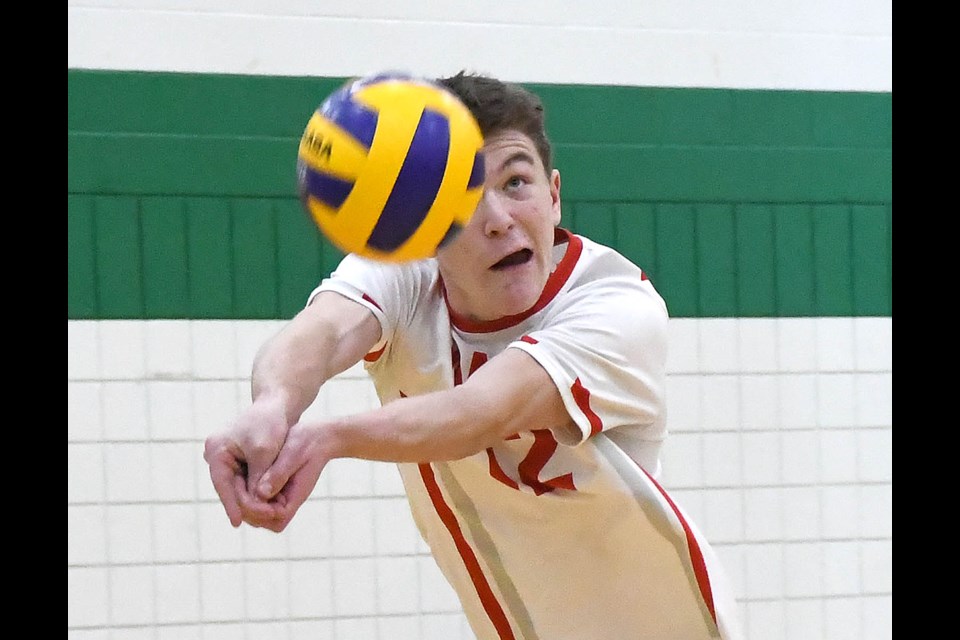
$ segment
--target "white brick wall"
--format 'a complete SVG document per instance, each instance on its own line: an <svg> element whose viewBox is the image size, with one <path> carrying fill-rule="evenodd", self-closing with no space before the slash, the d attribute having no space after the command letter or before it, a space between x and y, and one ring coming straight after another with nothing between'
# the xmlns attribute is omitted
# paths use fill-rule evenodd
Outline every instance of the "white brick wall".
<svg viewBox="0 0 960 640"><path fill-rule="evenodd" d="M249 372L256 346L283 324L276 321L68 321L68 625L70 638L267 638L364 638L388 640L472 639L455 598L416 532L393 465L339 459L327 467L313 495L283 535L247 527L231 528L213 491L202 456L205 435L224 426L249 400ZM892 326L891 318L825 318L817 319L671 319L668 399L671 434L664 449L664 484L695 519L726 565L738 596L749 640L879 640L892 637ZM376 406L374 391L359 364L329 383L309 412L340 413Z"/></svg>

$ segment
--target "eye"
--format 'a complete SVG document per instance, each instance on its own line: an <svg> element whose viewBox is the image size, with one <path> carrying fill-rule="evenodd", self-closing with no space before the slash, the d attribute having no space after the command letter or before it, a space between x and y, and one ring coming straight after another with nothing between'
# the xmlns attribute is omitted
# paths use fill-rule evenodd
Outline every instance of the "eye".
<svg viewBox="0 0 960 640"><path fill-rule="evenodd" d="M519 175L514 175L506 180L504 184L506 189L510 190L513 189L517 189L523 186L527 181L523 176Z"/></svg>

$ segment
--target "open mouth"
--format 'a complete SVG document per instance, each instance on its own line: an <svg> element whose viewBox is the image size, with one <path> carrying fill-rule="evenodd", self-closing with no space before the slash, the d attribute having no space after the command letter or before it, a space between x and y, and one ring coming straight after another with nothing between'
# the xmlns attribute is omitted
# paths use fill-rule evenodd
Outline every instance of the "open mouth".
<svg viewBox="0 0 960 640"><path fill-rule="evenodd" d="M532 250L525 248L508 255L490 267L491 269L498 270L526 263L532 258Z"/></svg>

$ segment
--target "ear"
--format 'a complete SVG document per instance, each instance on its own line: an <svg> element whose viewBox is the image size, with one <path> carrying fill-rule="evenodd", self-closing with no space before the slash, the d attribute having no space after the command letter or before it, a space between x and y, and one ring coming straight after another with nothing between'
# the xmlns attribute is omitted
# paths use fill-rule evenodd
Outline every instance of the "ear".
<svg viewBox="0 0 960 640"><path fill-rule="evenodd" d="M559 226L561 218L561 203L560 196L561 180L559 170L553 168L549 181L549 186L552 204L554 226Z"/></svg>

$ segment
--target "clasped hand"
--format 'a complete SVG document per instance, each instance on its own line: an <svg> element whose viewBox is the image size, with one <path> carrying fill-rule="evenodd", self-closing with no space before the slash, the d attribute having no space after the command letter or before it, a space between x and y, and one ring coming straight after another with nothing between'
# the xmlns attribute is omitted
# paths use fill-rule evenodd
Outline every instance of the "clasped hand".
<svg viewBox="0 0 960 640"><path fill-rule="evenodd" d="M204 454L212 482L232 526L237 527L243 522L279 533L284 530L314 488L327 459L320 455L316 443L319 427L299 424L288 426L282 407L269 401L255 402L226 429L210 436L205 441Z"/></svg>

